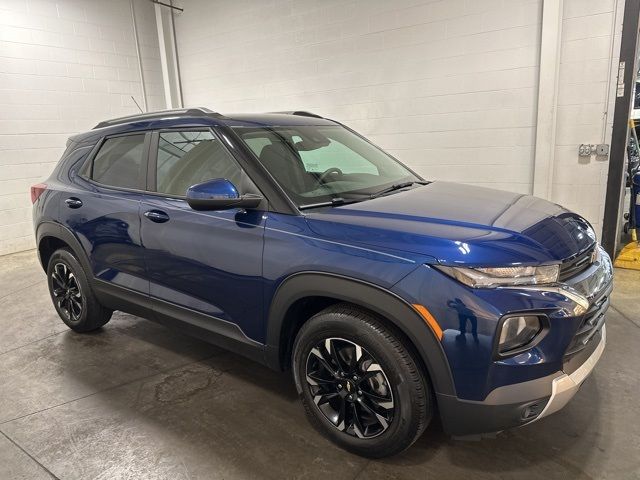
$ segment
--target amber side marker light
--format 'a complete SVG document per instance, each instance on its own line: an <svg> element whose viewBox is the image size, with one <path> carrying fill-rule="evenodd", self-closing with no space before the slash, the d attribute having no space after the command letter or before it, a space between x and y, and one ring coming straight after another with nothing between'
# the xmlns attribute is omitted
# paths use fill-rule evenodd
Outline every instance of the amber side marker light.
<svg viewBox="0 0 640 480"><path fill-rule="evenodd" d="M427 324L432 330L439 340L441 340L443 336L443 332L441 328L436 320L426 307L422 305L418 304L413 304L414 309L417 311Z"/></svg>

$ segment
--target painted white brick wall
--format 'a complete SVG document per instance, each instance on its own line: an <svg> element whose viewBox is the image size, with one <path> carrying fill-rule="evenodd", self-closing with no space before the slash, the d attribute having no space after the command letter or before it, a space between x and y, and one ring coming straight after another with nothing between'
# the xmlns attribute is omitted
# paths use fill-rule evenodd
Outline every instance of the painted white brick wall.
<svg viewBox="0 0 640 480"><path fill-rule="evenodd" d="M578 157L577 146L582 143L594 144L610 143L611 139L622 24L625 0L564 0L563 23L559 83L555 160L552 193L553 200L585 216L594 226L597 232L601 232L608 171L608 157ZM613 36L613 59L609 60ZM608 109L606 124L603 115ZM607 106L607 92L609 88L609 102Z"/></svg>
<svg viewBox="0 0 640 480"><path fill-rule="evenodd" d="M342 121L364 134L428 178L465 182L528 193L531 189L535 131L541 12L541 0L412 0L250 1L236 2L200 0L184 0L185 12L175 18L185 104L204 105L223 112L250 112L304 109Z"/></svg>
<svg viewBox="0 0 640 480"><path fill-rule="evenodd" d="M183 0L184 12L175 18L184 97L186 105L204 105L223 112L250 112L304 109L341 120L361 132L428 178L463 182L526 193L532 192L542 0L326 0L266 1ZM613 96L607 129L602 136L615 0L565 0L559 85L556 148L552 199L586 216L600 232L607 173L607 159L580 160L577 155L578 143L610 143ZM624 0L619 0L613 62L616 66ZM612 70L614 84L617 67Z"/></svg>
<svg viewBox="0 0 640 480"><path fill-rule="evenodd" d="M542 0L300 0L240 1L184 0L185 12L175 18L185 104L209 106L222 112L306 109L347 122L429 178L458 181L528 193L532 182ZM61 155L67 136L90 127L103 118L136 112L130 94L141 102L141 90L127 0L0 0L0 255L33 247L28 186L45 178ZM552 199L586 216L600 230L607 173L607 159L579 159L576 153L578 143L610 143L614 95L609 96L610 114L602 136L612 29L615 33L614 58L618 53L624 0L619 0L616 27L613 21L614 0L565 0L555 163ZM146 0L135 0L149 109L163 108L163 91L153 6ZM611 74L615 80L617 60Z"/></svg>
<svg viewBox="0 0 640 480"><path fill-rule="evenodd" d="M131 94L142 104L141 88L128 0L110 0L106 2L87 0L0 0L0 255L34 247L29 186L47 178L62 153L68 136L91 128L101 119L134 113L138 110L130 99ZM142 0L136 0L136 11L150 110L164 106L157 37L152 3Z"/></svg>

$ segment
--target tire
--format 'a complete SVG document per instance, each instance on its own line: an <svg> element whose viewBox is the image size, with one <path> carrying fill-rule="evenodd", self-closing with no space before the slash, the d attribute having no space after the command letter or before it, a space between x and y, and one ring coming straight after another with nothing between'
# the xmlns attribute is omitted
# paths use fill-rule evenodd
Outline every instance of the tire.
<svg viewBox="0 0 640 480"><path fill-rule="evenodd" d="M433 416L434 398L430 385L398 333L373 314L349 304L342 303L330 307L315 315L302 326L295 340L293 352L293 372L297 389L311 424L322 434L348 451L368 458L381 458L399 453L411 446L422 434Z"/></svg>
<svg viewBox="0 0 640 480"><path fill-rule="evenodd" d="M68 327L77 332L89 332L100 328L109 321L113 312L105 308L99 303L92 290L82 266L71 252L66 249L59 249L52 254L47 267L47 278L50 295L57 312L60 317Z"/></svg>

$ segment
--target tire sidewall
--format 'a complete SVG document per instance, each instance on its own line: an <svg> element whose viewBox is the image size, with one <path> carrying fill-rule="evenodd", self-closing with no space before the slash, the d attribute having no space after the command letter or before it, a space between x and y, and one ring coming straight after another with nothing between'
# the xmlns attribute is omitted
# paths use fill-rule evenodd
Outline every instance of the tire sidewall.
<svg viewBox="0 0 640 480"><path fill-rule="evenodd" d="M307 411L315 421L314 426L336 443L351 451L369 456L384 456L375 452L385 450L403 438L415 435L413 422L417 408L410 382L397 351L387 345L384 337L367 323L356 321L344 321L350 318L342 314L330 312L317 314L305 324L299 333L294 346L293 371L296 387ZM383 370L390 384L394 400L395 411L393 419L387 430L376 437L361 439L340 431L316 407L305 379L308 351L323 340L332 337L340 337L360 345L372 355Z"/></svg>
<svg viewBox="0 0 640 480"><path fill-rule="evenodd" d="M89 311L89 296L90 288L81 265L71 253L67 250L62 249L54 252L49 261L47 269L47 278L49 293L55 308L62 320L71 328L77 328L87 323ZM78 283L83 302L81 315L77 321L73 321L70 317L68 320L59 307L53 293L53 282L52 275L54 266L59 263L63 263L69 268L75 277Z"/></svg>

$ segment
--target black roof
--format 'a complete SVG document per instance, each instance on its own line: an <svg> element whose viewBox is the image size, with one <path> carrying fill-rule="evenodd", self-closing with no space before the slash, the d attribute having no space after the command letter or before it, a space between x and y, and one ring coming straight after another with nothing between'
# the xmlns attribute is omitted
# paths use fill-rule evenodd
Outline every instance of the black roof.
<svg viewBox="0 0 640 480"><path fill-rule="evenodd" d="M143 113L121 117L103 121L97 124L93 129L129 124L142 121L163 120L169 120L178 118L195 117L200 117L223 120L239 120L247 122L254 122L262 124L273 124L273 120L276 120L278 116L290 116L307 117L319 119L324 119L319 115L305 111L293 111L273 112L261 114L240 114L224 115L213 111L205 107L195 107L191 108L174 109Z"/></svg>
<svg viewBox="0 0 640 480"><path fill-rule="evenodd" d="M336 125L337 122L324 118L319 115L304 111L295 111L264 113L222 114L203 107L188 108L165 110L126 116L103 121L99 123L91 130L71 136L68 141L78 143L93 142L105 135L109 135L160 128L210 126L249 127L300 126L309 125Z"/></svg>
<svg viewBox="0 0 640 480"><path fill-rule="evenodd" d="M221 117L221 115L207 108L201 107L197 107L195 108L175 109L158 111L125 116L103 121L97 124L94 129L102 128L116 125L125 124L141 121L146 121L171 117L193 117L204 116Z"/></svg>

